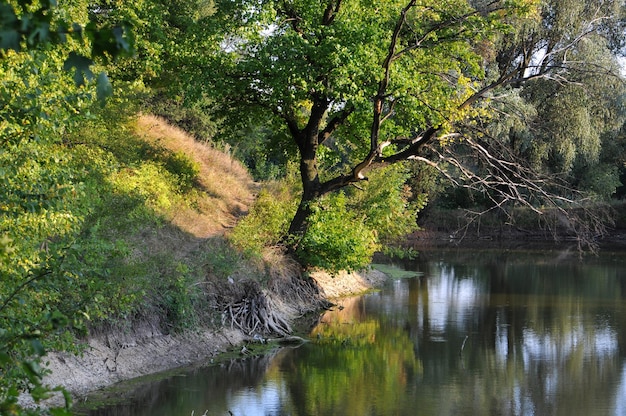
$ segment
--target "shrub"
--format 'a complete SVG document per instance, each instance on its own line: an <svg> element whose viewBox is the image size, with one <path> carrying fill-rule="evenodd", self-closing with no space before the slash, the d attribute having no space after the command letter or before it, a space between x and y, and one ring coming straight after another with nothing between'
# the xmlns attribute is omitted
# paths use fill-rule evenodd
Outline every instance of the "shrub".
<svg viewBox="0 0 626 416"><path fill-rule="evenodd" d="M190 159L185 153L179 151L168 155L165 159L165 167L168 171L177 176L180 187L182 191L187 191L191 189L196 181L200 172L200 167L198 163Z"/></svg>
<svg viewBox="0 0 626 416"><path fill-rule="evenodd" d="M411 173L403 166L399 164L372 172L369 176L369 180L365 183L362 191L353 191L348 202L350 209L362 215L368 228L375 231L378 240L382 244L390 244L399 238L417 230L417 212L425 206L426 200L423 194L413 198L410 187L406 184Z"/></svg>
<svg viewBox="0 0 626 416"><path fill-rule="evenodd" d="M613 166L606 164L596 164L586 169L586 171L581 181L580 186L582 189L590 191L597 195L601 199L608 200L615 194L617 190L622 184L619 177L619 170L617 166Z"/></svg>
<svg viewBox="0 0 626 416"><path fill-rule="evenodd" d="M363 268L368 265L375 251L379 247L375 232L366 225L365 217L348 209L345 193L341 192L326 197L311 207L312 213L309 219L309 225L305 234L297 246L297 255L302 262L308 265L325 269L331 272L337 272L341 270L355 270Z"/></svg>
<svg viewBox="0 0 626 416"><path fill-rule="evenodd" d="M259 193L257 200L250 210L247 216L240 221L229 236L229 240L238 248L251 255L260 255L264 247L280 244L281 240L287 233L290 221L294 214L297 206L297 202L292 193L287 182L283 182L271 184Z"/></svg>

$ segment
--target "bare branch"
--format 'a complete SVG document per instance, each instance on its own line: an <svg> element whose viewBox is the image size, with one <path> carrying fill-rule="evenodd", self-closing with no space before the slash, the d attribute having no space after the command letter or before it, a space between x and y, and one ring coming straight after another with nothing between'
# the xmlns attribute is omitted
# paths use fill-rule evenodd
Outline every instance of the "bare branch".
<svg viewBox="0 0 626 416"><path fill-rule="evenodd" d="M496 141L482 142L472 138L465 137L454 145L443 146L426 145L424 150L430 152L432 159L422 156L415 156L411 159L426 163L435 168L456 187L464 188L480 194L491 202L483 211L468 211L467 223L461 228L463 236L468 227L486 213L497 209L504 213L510 222L514 221L510 214L510 206L522 206L542 217L550 217L570 234L576 237L580 249L587 248L593 250L597 249L597 241L606 231L606 225L610 220L608 212L599 208L592 200L557 177L539 175L522 160L517 159L504 145ZM558 237L556 230L552 230L554 237Z"/></svg>
<svg viewBox="0 0 626 416"><path fill-rule="evenodd" d="M325 127L318 135L318 143L323 144L332 134L338 127L342 125L354 110L354 106L348 106L338 113L327 123Z"/></svg>

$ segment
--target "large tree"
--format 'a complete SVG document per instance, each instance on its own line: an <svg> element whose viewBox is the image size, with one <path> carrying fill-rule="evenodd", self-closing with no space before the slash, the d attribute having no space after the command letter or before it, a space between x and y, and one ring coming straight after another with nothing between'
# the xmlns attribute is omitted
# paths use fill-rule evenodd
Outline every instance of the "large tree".
<svg viewBox="0 0 626 416"><path fill-rule="evenodd" d="M545 80L568 83L574 74L592 70L606 75L608 70L599 63L582 62L575 58L591 42L614 48L621 47L623 40L618 28L624 5L617 1L554 1L542 3L531 0L500 1L434 0L388 1L372 6L360 1L254 1L217 2L216 22L222 22L218 57L208 71L216 76L215 93L222 93L231 126L249 122L271 126L297 148L303 192L300 204L288 231L296 236L305 232L312 202L330 192L367 179L367 172L374 168L413 159L436 165L443 159L474 187L495 192L494 203L499 206L505 201L545 204L545 198L558 207L574 198L557 196L522 162L506 160L505 153L492 154L498 146L483 140L485 122L498 102L497 91L512 90L532 81ZM346 153L351 167L339 173L320 170L320 153L339 150ZM460 142L481 159L468 165L449 153L454 142ZM481 178L470 167L478 165L488 166Z"/></svg>

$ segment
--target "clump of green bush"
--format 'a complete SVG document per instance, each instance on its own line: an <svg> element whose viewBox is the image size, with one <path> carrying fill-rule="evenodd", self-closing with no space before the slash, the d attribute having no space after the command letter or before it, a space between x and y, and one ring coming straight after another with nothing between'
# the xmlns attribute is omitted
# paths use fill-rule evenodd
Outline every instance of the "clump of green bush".
<svg viewBox="0 0 626 416"><path fill-rule="evenodd" d="M330 195L312 206L307 229L304 235L297 245L296 255L305 264L322 268L331 272L337 272L341 270L347 270L351 271L361 269L368 265L374 253L379 247L375 232L366 225L364 216L358 212L347 208L347 199L344 193L339 193Z"/></svg>
<svg viewBox="0 0 626 416"><path fill-rule="evenodd" d="M300 236L287 236L288 228L298 205L298 196L289 179L284 179L282 183L263 190L247 216L239 222L230 236L231 242L237 247L249 253L261 254L263 248L284 242L294 249L296 256L303 265L325 269L332 272L362 269L369 264L374 253L392 243L397 239L417 229L416 213L426 203L423 197L414 197L406 183L409 172L399 164L372 173L368 181L358 188L348 188L343 191L327 195L312 203L305 233Z"/></svg>
<svg viewBox="0 0 626 416"><path fill-rule="evenodd" d="M274 183L260 191L255 203L251 208L247 216L240 221L229 236L229 239L235 247L245 252L249 255L260 256L265 247L278 245L287 234L290 222L297 208L297 201L287 182Z"/></svg>
<svg viewBox="0 0 626 416"><path fill-rule="evenodd" d="M167 155L165 159L165 168L170 172L177 176L181 190L186 191L191 189L196 181L200 172L200 167L198 163L192 160L184 153L179 151Z"/></svg>

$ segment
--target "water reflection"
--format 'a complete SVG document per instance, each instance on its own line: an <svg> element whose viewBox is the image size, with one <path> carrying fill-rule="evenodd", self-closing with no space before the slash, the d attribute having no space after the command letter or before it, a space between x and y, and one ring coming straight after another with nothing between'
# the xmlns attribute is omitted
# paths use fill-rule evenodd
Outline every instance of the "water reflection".
<svg viewBox="0 0 626 416"><path fill-rule="evenodd" d="M210 367L144 387L144 392L115 410L93 411L90 415L190 415L193 410L199 416L206 410L208 415L344 415L626 415L626 311L624 297L626 290L626 266L621 255L582 261L551 260L559 256L553 253L532 256L509 252L436 254L426 253L418 262L403 265L423 273L421 277L390 282L383 291L341 301L339 307L325 314L311 333L312 342L298 349L284 349L258 359L235 360L220 367Z"/></svg>

